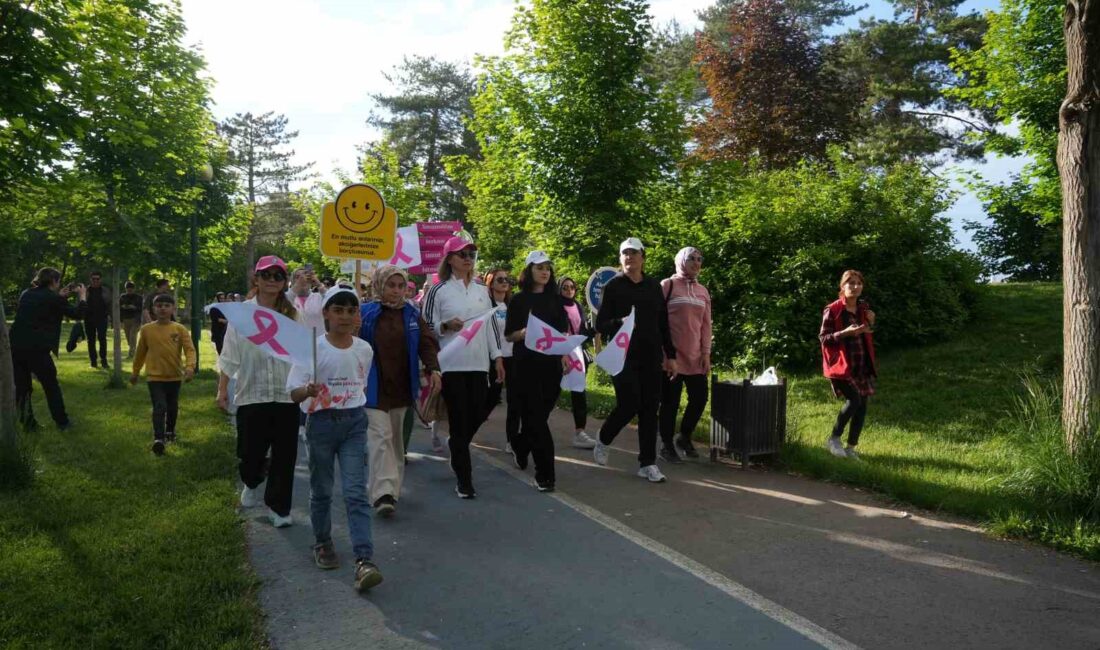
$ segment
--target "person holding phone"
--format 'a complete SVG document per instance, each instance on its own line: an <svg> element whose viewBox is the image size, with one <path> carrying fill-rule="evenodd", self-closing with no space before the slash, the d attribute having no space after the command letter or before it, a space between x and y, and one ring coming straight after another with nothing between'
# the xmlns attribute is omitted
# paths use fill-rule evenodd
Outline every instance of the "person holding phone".
<svg viewBox="0 0 1100 650"><path fill-rule="evenodd" d="M859 460L856 450L865 419L869 397L875 394L877 369L872 332L876 317L866 301L860 299L865 286L863 274L856 270L846 270L841 277L839 298L825 307L819 335L822 351L824 376L831 381L834 395L845 400L825 447L835 456ZM842 446L840 438L848 426L847 446Z"/></svg>

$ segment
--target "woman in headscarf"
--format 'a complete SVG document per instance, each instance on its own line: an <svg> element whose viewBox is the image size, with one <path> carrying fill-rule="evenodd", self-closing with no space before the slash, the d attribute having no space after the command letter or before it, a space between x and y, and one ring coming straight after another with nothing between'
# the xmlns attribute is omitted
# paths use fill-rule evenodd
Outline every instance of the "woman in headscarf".
<svg viewBox="0 0 1100 650"><path fill-rule="evenodd" d="M420 363L430 375L430 389L437 392L442 384L438 356L438 343L422 318L419 311L406 297L408 279L405 270L387 264L376 271L373 282L374 300L361 307L360 337L372 345L374 354L366 388L368 425L367 440L369 470L369 496L378 516L389 517L394 513L400 494L404 470L404 455L403 422L406 411L416 400L420 387Z"/></svg>
<svg viewBox="0 0 1100 650"><path fill-rule="evenodd" d="M678 449L690 458L697 458L698 454L692 443L692 434L703 413L708 397L708 377L711 367L710 357L712 334L711 299L708 290L697 281L703 261L702 253L694 247L684 247L675 256L676 273L661 283L667 310L672 341L676 351L679 372L676 377L664 379L659 418L660 433L662 441L660 457L669 462L676 463L680 461ZM687 389L688 399L679 430L680 436L674 439L676 420L684 385Z"/></svg>
<svg viewBox="0 0 1100 650"><path fill-rule="evenodd" d="M591 339L593 332L589 324L588 316L582 304L576 299L578 287L576 281L570 277L564 277L559 284L559 291L569 322L568 334L573 335L584 334ZM591 449L595 447L596 441L589 436L586 431L587 413L587 399L585 391L571 391L571 403L575 429L573 441L573 446L582 449ZM587 351L583 351L585 358L585 370L590 365L592 360Z"/></svg>

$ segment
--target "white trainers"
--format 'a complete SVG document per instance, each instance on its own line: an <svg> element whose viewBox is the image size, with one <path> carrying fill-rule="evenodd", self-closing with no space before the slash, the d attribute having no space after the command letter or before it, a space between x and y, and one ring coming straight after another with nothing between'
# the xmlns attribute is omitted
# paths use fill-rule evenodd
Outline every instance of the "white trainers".
<svg viewBox="0 0 1100 650"><path fill-rule="evenodd" d="M576 448L583 449L593 449L596 445L596 441L591 438L585 431L578 431L574 436L572 445Z"/></svg>
<svg viewBox="0 0 1100 650"><path fill-rule="evenodd" d="M846 446L844 450L846 456L850 459L857 460L861 460L861 456L857 452L855 448L850 446Z"/></svg>
<svg viewBox="0 0 1100 650"><path fill-rule="evenodd" d="M292 516L289 514L284 517L279 515L273 511L269 512L272 525L276 528L282 528L291 526L293 522Z"/></svg>
<svg viewBox="0 0 1100 650"><path fill-rule="evenodd" d="M241 507L248 508L257 506L260 502L260 498L257 493L257 489L250 488L246 485L241 491L240 502Z"/></svg>
<svg viewBox="0 0 1100 650"><path fill-rule="evenodd" d="M298 436L301 441L306 442L306 428L303 424L298 427Z"/></svg>
<svg viewBox="0 0 1100 650"><path fill-rule="evenodd" d="M656 465L650 465L639 468L637 476L644 478L651 482L657 483L666 481L666 477L664 476Z"/></svg>
<svg viewBox="0 0 1100 650"><path fill-rule="evenodd" d="M593 457L595 462L599 465L604 466L607 464L609 456L609 446L602 443L597 440L593 448Z"/></svg>
<svg viewBox="0 0 1100 650"><path fill-rule="evenodd" d="M830 436L826 444L826 447L830 453L834 456L842 458L847 458L847 456L839 438Z"/></svg>
<svg viewBox="0 0 1100 650"><path fill-rule="evenodd" d="M512 454L513 452L512 446L511 446L510 442L506 442L504 450L506 454Z"/></svg>

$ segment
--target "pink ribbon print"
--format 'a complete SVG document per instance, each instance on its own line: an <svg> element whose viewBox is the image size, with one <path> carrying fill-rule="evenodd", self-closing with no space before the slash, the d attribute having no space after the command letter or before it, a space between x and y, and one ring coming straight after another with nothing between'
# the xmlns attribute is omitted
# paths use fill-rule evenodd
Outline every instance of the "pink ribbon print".
<svg viewBox="0 0 1100 650"><path fill-rule="evenodd" d="M624 349L624 350L628 348L630 341L630 337L626 332L621 332L615 337L614 342L618 347Z"/></svg>
<svg viewBox="0 0 1100 650"><path fill-rule="evenodd" d="M536 342L536 350L541 351L549 350L555 342L564 342L568 340L564 337L555 337L553 330L545 327L543 329L543 338L538 339Z"/></svg>
<svg viewBox="0 0 1100 650"><path fill-rule="evenodd" d="M396 233L395 253L389 264L397 265L399 263L410 264L413 260L413 258L404 252L404 240L400 232Z"/></svg>
<svg viewBox="0 0 1100 650"><path fill-rule="evenodd" d="M570 368L569 372L583 372L584 370L583 364L581 360L576 358L572 356L566 356L565 358Z"/></svg>
<svg viewBox="0 0 1100 650"><path fill-rule="evenodd" d="M268 312L260 310L256 310L253 315L253 320L259 331L255 334L245 338L258 346L267 343L275 353L281 356L289 356L288 352L279 342L275 337L278 334L279 326L275 316Z"/></svg>
<svg viewBox="0 0 1100 650"><path fill-rule="evenodd" d="M462 330L457 334L466 340L464 345L468 346L479 331L484 321L480 318L468 327Z"/></svg>

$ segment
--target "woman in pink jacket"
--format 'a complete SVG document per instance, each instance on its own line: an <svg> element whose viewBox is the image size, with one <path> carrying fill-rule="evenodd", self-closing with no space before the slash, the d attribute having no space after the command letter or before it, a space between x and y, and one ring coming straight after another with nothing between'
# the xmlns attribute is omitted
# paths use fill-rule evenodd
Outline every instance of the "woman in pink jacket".
<svg viewBox="0 0 1100 650"><path fill-rule="evenodd" d="M699 457L691 441L692 434L703 413L708 397L708 378L711 368L710 352L712 335L711 302L709 291L697 281L703 259L702 253L693 247L684 247L675 256L676 273L661 283L666 302L672 341L676 350L679 372L672 380L665 377L659 415L659 423L662 447L658 455L667 462L680 463L679 449L690 459ZM682 390L686 384L688 400L680 426L680 436L674 440L675 426Z"/></svg>

